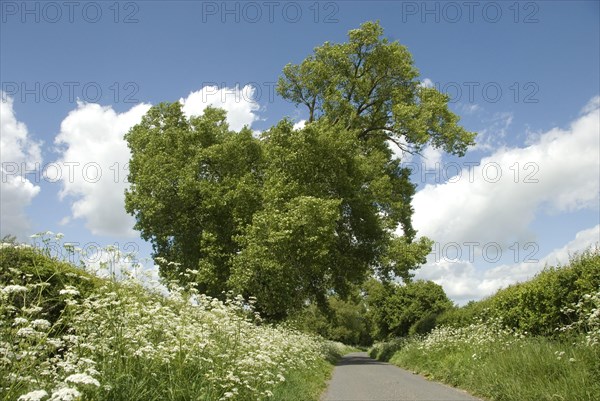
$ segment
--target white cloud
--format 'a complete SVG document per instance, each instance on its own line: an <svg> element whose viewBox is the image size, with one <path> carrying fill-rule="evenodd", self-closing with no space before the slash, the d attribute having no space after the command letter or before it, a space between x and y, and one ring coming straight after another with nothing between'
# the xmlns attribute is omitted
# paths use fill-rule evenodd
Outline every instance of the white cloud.
<svg viewBox="0 0 600 401"><path fill-rule="evenodd" d="M255 88L250 85L247 85L242 88L237 87L233 88L220 88L216 86L206 86L198 91L192 92L184 99L179 99L183 106L183 110L187 117L201 115L207 106L212 106L222 108L227 111L227 121L231 130L238 131L246 125L250 126L259 117L254 113L261 108L254 99L255 92Z"/></svg>
<svg viewBox="0 0 600 401"><path fill-rule="evenodd" d="M61 148L58 162L62 171L62 185L61 198L70 197L76 198L71 208L73 218L84 218L86 227L94 234L122 236L135 236L133 217L126 213L124 207L124 192L126 188L127 164L130 158L130 153L123 136L133 126L138 123L152 105L140 104L123 113L117 113L109 106L87 103L78 103L77 109L71 111L61 124L61 131L54 141ZM224 108L227 112L227 120L231 129L238 130L258 119L254 112L260 107L253 100L254 88L248 85L243 88L219 88L207 86L180 100L184 112L188 117L202 114L207 105ZM67 224L71 219L67 216L61 220L59 224Z"/></svg>
<svg viewBox="0 0 600 401"><path fill-rule="evenodd" d="M598 246L600 241L600 224L594 227L578 232L574 239L561 248L553 250L552 252L539 261L541 265L550 265L567 264L574 253L591 247Z"/></svg>
<svg viewBox="0 0 600 401"><path fill-rule="evenodd" d="M481 108L479 105L475 104L468 104L462 103L461 105L460 103L460 108L464 113L468 114L472 114L476 112L481 110Z"/></svg>
<svg viewBox="0 0 600 401"><path fill-rule="evenodd" d="M303 119L294 124L293 127L294 130L299 130L304 128L306 124L306 122L308 121Z"/></svg>
<svg viewBox="0 0 600 401"><path fill-rule="evenodd" d="M423 87L427 87L430 88L434 87L434 84L432 80L428 78L424 78L420 85Z"/></svg>
<svg viewBox="0 0 600 401"><path fill-rule="evenodd" d="M425 169L435 169L437 165L441 163L442 157L442 150L437 149L430 145L427 145L422 152L423 162Z"/></svg>
<svg viewBox="0 0 600 401"><path fill-rule="evenodd" d="M416 278L434 281L442 286L449 297L460 304L464 304L469 300L477 300L493 294L499 289L515 283L529 280L546 266L564 265L568 263L571 255L575 253L598 245L600 238L600 225L578 232L573 240L569 241L565 246L554 250L538 261L534 259L535 254L531 259L512 264L505 264L486 270L477 269L472 260L459 260L455 261L442 258L429 257L428 263L416 272Z"/></svg>
<svg viewBox="0 0 600 401"><path fill-rule="evenodd" d="M42 159L39 144L32 140L28 132L26 125L16 119L13 107L13 99L4 93L0 91L0 150L1 172L0 195L0 235L13 234L23 239L25 235L30 234L30 222L26 216L25 209L40 191L40 187L25 177L25 171L39 171Z"/></svg>
<svg viewBox="0 0 600 401"><path fill-rule="evenodd" d="M413 202L414 210L414 226L420 233L441 242L494 241L504 245L516 241L532 240L529 225L538 212L555 213L583 209L598 209L600 185L600 126L599 109L586 106L586 113L573 122L567 130L555 128L543 134L532 144L523 148L501 148L491 155L480 160L480 165L472 168L471 173L464 171L458 180L435 185L427 185L415 195Z"/></svg>
<svg viewBox="0 0 600 401"><path fill-rule="evenodd" d="M140 104L123 113L117 113L110 107L104 107L97 104L78 103L78 107L69 113L62 123L60 132L54 142L61 147L61 156L57 162L61 167L62 173L61 180L62 184L61 199L68 196L76 198L71 207L73 218L84 218L87 228L94 234L123 236L134 236L134 219L124 211L124 192L126 187L127 165L130 158L130 153L123 136L131 127L140 122L142 117L151 106L147 104ZM61 222L68 222L64 218Z"/></svg>
<svg viewBox="0 0 600 401"><path fill-rule="evenodd" d="M469 149L472 150L492 151L504 145L508 130L512 123L514 118L513 114L509 112L497 112L489 116L485 117L484 121L486 125L486 127L479 131L476 140L476 144Z"/></svg>
<svg viewBox="0 0 600 401"><path fill-rule="evenodd" d="M596 112L600 109L600 95L597 95L589 101L587 105L582 109L581 114L586 114Z"/></svg>
<svg viewBox="0 0 600 401"><path fill-rule="evenodd" d="M418 270L415 275L416 279L430 280L442 286L448 297L460 304L472 299L478 299L492 292L484 291L482 287L486 285L478 275L474 265L468 261L459 261L451 262L444 259L434 262L429 262Z"/></svg>

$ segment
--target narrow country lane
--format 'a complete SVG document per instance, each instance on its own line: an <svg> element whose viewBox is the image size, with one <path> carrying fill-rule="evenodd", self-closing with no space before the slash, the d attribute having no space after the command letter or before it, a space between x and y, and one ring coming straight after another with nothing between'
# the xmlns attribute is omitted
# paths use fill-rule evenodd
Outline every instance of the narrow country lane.
<svg viewBox="0 0 600 401"><path fill-rule="evenodd" d="M411 373L388 363L380 362L371 358L364 352L348 354L341 359L335 368L332 379L327 390L323 396L321 401L470 401L482 401L467 394L467 393L439 383L429 381L420 376Z"/></svg>

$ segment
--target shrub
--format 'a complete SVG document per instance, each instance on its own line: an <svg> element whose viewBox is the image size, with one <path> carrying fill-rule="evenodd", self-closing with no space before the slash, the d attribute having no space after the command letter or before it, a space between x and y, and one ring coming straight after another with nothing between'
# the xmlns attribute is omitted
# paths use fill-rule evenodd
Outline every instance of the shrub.
<svg viewBox="0 0 600 401"><path fill-rule="evenodd" d="M389 361L395 353L401 349L410 342L407 338L396 338L389 341L376 343L369 351L369 355L373 358L383 361Z"/></svg>
<svg viewBox="0 0 600 401"><path fill-rule="evenodd" d="M600 250L597 248L588 250L572 257L569 265L546 268L529 281L512 285L483 300L476 302L472 302L463 307L451 309L441 314L437 320L437 324L458 327L463 327L480 320L496 320L500 319L505 327L514 328L534 334L549 336L557 334L556 328L565 326L578 319L571 306L577 303L586 294L593 294L600 285Z"/></svg>
<svg viewBox="0 0 600 401"><path fill-rule="evenodd" d="M434 314L430 314L421 318L412 325L409 330L409 336L418 335L424 335L429 333L436 327L437 323L436 323L438 315Z"/></svg>

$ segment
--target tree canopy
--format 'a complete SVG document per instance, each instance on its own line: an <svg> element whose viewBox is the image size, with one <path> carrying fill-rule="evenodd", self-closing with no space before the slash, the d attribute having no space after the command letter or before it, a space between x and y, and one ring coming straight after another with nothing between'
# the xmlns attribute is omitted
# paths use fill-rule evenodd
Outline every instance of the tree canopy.
<svg viewBox="0 0 600 401"><path fill-rule="evenodd" d="M201 291L215 297L230 290L257 298L257 308L268 319L279 320L311 303L326 307L329 295L336 294L343 298L357 285L374 275L384 280L400 277L408 282L412 270L425 261L432 242L425 238L417 239L411 223L411 202L415 187L389 144L396 143L409 151L417 151L428 142L460 156L475 137L457 125L458 117L447 110L447 97L434 89L420 87L409 52L401 45L381 38L382 28L376 23L367 23L349 33L349 42L344 44L325 44L299 65L287 65L277 88L284 98L309 107L310 120L303 129L294 129L291 120L284 119L257 138L247 127L236 133L228 128L225 111L208 107L202 116L186 118L179 103L163 103L151 108L141 122L125 134L131 153L129 179L130 187L126 192L126 210L137 218L135 227L151 244L163 278L193 284ZM403 235L395 234L399 226Z"/></svg>
<svg viewBox="0 0 600 401"><path fill-rule="evenodd" d="M463 155L469 145L473 144L475 134L467 131L458 125L459 117L447 109L448 96L432 88L423 86L418 79L418 72L406 47L396 41L390 42L383 35L383 28L376 22L366 22L358 29L350 30L348 42L340 44L326 43L314 49L314 54L306 58L302 63L285 65L276 90L285 98L308 109L309 123L325 117L333 124L348 130L357 130L360 138L377 137L391 141L407 152L419 152L427 143L453 154Z"/></svg>

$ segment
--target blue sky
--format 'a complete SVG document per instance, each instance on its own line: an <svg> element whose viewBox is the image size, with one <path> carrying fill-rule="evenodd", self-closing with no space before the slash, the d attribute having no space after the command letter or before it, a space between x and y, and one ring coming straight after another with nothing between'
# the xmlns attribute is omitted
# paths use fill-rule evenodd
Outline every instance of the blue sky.
<svg viewBox="0 0 600 401"><path fill-rule="evenodd" d="M160 1L104 2L0 2L0 79L2 86L2 234L13 233L23 238L40 231L64 232L66 241L117 245L138 250L140 257L149 256L151 249L131 228L132 220L124 213L122 202L128 154L121 137L152 104L183 99L190 114L199 114L208 102L229 109L231 126L249 124L256 131L268 128L287 115L299 123L306 115L274 94L273 86L285 64L300 61L325 41L345 42L347 32L368 20L380 20L387 37L408 46L424 85L433 85L451 95L451 106L467 129L479 132L478 144L460 160L427 148L423 158L404 156L403 161L414 168L418 191L414 201L416 229L436 240L436 251L417 276L439 282L456 302L479 298L502 286L530 277L546 263L565 262L568 254L599 242L599 182L600 9L598 1L476 2L347 1L265 2ZM23 162L33 171L46 169L47 176L23 171ZM465 169L459 179L453 177L457 165ZM57 178L55 166L62 166L61 180Z"/></svg>

